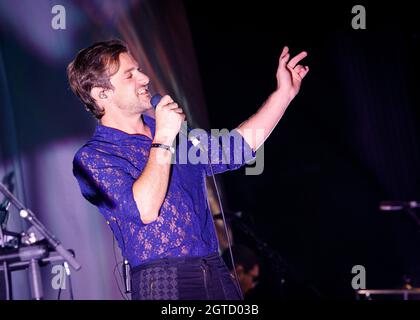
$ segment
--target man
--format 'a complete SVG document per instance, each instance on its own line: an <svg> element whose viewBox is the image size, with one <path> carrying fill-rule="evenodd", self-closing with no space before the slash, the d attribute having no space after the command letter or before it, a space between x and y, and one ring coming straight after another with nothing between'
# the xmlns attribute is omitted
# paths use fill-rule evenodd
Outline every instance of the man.
<svg viewBox="0 0 420 320"><path fill-rule="evenodd" d="M217 240L206 196L205 175L237 169L251 158L243 156L240 163L222 161L215 164L171 163L173 149L171 148L185 118L182 108L167 95L162 98L155 108L155 119L146 115L152 109L148 87L150 79L142 70L123 42L116 40L97 43L80 51L68 67L68 77L72 90L99 121L94 136L75 154L73 171L79 183L83 196L98 207L112 229L122 251L132 267L132 299L239 299L241 295L236 288L218 252ZM256 151L277 124L290 102L299 91L301 81L308 72L308 68L297 64L306 55L304 51L291 60L286 46L281 55L277 75L277 88L257 113L232 131L232 135L240 138L242 155ZM239 146L232 146L229 158L233 158L233 150ZM264 130L264 135L253 134L258 130ZM211 153L210 143L206 148ZM189 141L188 148L194 148Z"/></svg>
<svg viewBox="0 0 420 320"><path fill-rule="evenodd" d="M235 269L242 292L244 296L250 293L257 283L257 279L259 276L260 269L259 264L259 260L256 254L249 248L242 245L235 245L231 247L235 265ZM233 268L229 249L227 249L223 252L222 257L228 268L233 278L234 276Z"/></svg>

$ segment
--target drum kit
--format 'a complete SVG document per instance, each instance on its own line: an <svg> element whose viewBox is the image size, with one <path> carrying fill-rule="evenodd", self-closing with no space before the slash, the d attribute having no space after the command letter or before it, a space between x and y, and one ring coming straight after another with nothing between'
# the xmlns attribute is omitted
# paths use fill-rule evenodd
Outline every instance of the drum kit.
<svg viewBox="0 0 420 320"><path fill-rule="evenodd" d="M404 284L400 288L396 289L372 289L368 290L366 289L356 290L356 298L359 300L379 300L377 299L386 300L420 300L420 288L413 287L411 284L411 278L404 276ZM382 211L402 211L406 213L414 222L420 230L420 220L417 215L415 211L416 208L420 208L420 202L416 201L384 201L380 203L379 209Z"/></svg>
<svg viewBox="0 0 420 320"><path fill-rule="evenodd" d="M390 300L390 299L395 300L420 300L420 288L409 288L407 289L394 289L360 290L356 291L356 296L358 300L376 300L381 299L381 300L385 299Z"/></svg>

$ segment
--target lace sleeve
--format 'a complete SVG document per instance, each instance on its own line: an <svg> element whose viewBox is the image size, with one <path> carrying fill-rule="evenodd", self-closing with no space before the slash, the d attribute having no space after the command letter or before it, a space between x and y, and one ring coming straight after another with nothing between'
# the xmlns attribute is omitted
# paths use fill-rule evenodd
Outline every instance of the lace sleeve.
<svg viewBox="0 0 420 320"><path fill-rule="evenodd" d="M214 173L216 174L231 170L235 170L241 167L245 164L255 159L256 154L242 136L237 130L233 130L217 136L207 133L207 139L201 140L203 141L207 140L207 147L209 159L208 164L203 165L207 175L210 176L212 173L210 167L211 164Z"/></svg>
<svg viewBox="0 0 420 320"><path fill-rule="evenodd" d="M135 180L119 163L119 158L99 150L83 147L76 155L73 162L73 173L79 184L83 196L90 202L99 208L107 208L114 216L137 218L141 222L139 210L133 196L132 187Z"/></svg>

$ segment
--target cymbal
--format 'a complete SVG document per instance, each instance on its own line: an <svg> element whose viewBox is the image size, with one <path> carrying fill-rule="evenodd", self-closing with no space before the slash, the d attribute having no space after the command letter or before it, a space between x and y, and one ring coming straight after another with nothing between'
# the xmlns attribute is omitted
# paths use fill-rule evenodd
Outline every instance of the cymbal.
<svg viewBox="0 0 420 320"><path fill-rule="evenodd" d="M357 294L362 295L383 294L381 295L404 294L420 294L420 288L411 288L409 289L372 289L368 290L366 289L360 290L356 290Z"/></svg>

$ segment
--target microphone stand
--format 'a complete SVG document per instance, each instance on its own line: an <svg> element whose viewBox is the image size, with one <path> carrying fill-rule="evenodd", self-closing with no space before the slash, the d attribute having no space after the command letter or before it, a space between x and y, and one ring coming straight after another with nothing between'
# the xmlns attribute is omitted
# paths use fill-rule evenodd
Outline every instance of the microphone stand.
<svg viewBox="0 0 420 320"><path fill-rule="evenodd" d="M382 211L405 211L409 216L415 223L419 229L420 232L420 220L415 211L416 208L420 208L420 202L418 201L382 201L380 204L379 209Z"/></svg>
<svg viewBox="0 0 420 320"><path fill-rule="evenodd" d="M420 220L416 214L414 208L413 208L409 206L408 205L405 209L408 214L414 221L419 229L420 232Z"/></svg>
<svg viewBox="0 0 420 320"><path fill-rule="evenodd" d="M41 223L33 212L29 209L25 208L23 204L0 182L0 192L4 194L7 199L17 208L21 217L25 219L43 236L53 249L73 268L77 271L81 268L81 264L76 260L70 252L65 249L61 243L57 240L53 234L49 232L45 226ZM39 265L38 260L46 256L49 251L45 248L39 247L34 250L31 248L23 248L27 250L25 257L30 261L29 268L33 297L38 300L42 298L42 291Z"/></svg>
<svg viewBox="0 0 420 320"><path fill-rule="evenodd" d="M7 221L8 212L10 205L10 201L6 198L0 205L0 238L2 251L6 249L6 235L12 236L16 239L21 239L19 234L7 231L6 228L3 231L3 226ZM9 265L7 260L3 261L2 269L4 273L4 281L6 297L5 296L6 300L11 300L12 296L11 275L11 270L9 270ZM13 185L11 181L15 172L11 171L10 173L6 175L3 179L3 183L7 183L11 191L13 191Z"/></svg>
<svg viewBox="0 0 420 320"><path fill-rule="evenodd" d="M3 261L3 266L4 280L5 286L6 300L11 300L12 293L11 289L12 290L10 279L10 274L7 261L5 261L7 260ZM0 224L0 234L1 248L4 249L5 247L5 243L6 239L2 228L2 224Z"/></svg>

